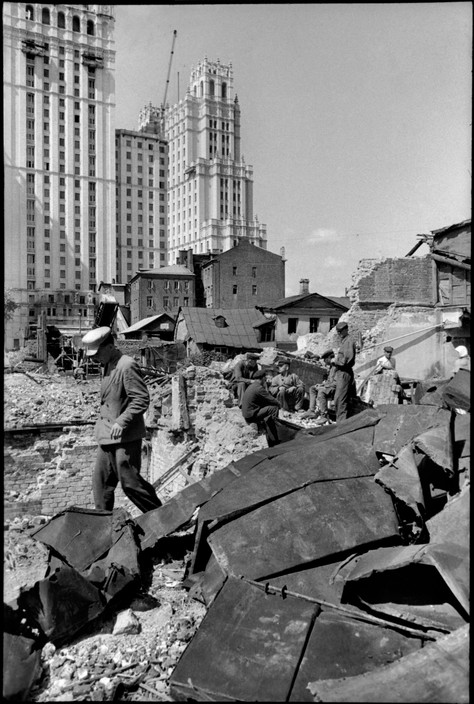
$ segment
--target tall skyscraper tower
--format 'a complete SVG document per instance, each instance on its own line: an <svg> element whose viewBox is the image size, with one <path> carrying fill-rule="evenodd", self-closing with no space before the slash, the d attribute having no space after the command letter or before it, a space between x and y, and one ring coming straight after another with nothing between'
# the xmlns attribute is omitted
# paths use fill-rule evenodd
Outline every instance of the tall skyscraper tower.
<svg viewBox="0 0 474 704"><path fill-rule="evenodd" d="M175 264L181 250L191 248L195 254L226 251L245 239L262 248L266 248L266 227L258 222L253 210L253 168L245 164L241 151L241 113L238 100L234 93L232 65L225 66L206 58L192 70L190 82L185 97L172 107L165 106L163 135L168 142L168 190L167 199L168 263ZM153 121L157 130L162 116L159 109L149 109L141 113L140 129L146 129Z"/></svg>
<svg viewBox="0 0 474 704"><path fill-rule="evenodd" d="M5 2L3 7L5 223L5 284L19 305L12 322L7 329L6 347L21 345L29 323L34 323L40 311L47 313L47 322L63 328L72 317L91 315L97 283L114 279L116 268L115 210L115 153L114 112L115 102L113 18L112 5L84 5L32 4Z"/></svg>

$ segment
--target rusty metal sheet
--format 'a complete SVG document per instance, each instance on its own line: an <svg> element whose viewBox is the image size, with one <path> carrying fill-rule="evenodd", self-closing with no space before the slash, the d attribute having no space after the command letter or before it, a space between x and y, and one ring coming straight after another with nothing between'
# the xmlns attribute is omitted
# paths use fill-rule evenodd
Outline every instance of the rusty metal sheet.
<svg viewBox="0 0 474 704"><path fill-rule="evenodd" d="M129 514L123 509L116 509L112 511L105 511L71 507L52 518L46 525L31 533L33 537L46 545L57 553L71 566L80 571L87 569L92 563L104 556L120 536L122 532L122 528L126 523Z"/></svg>
<svg viewBox="0 0 474 704"><path fill-rule="evenodd" d="M313 681L344 678L372 671L381 666L396 661L402 656L417 652L422 646L422 638L408 637L389 627L384 627L352 618L336 611L323 610L316 619L289 700L295 702L314 702L314 698L308 688L308 684Z"/></svg>
<svg viewBox="0 0 474 704"><path fill-rule="evenodd" d="M465 414L456 414L454 421L455 454L458 459L466 457L470 457L470 446L471 424L470 412Z"/></svg>
<svg viewBox="0 0 474 704"><path fill-rule="evenodd" d="M202 622L199 629L180 659L170 679L170 692L174 701L251 701L284 702L288 699L294 675L300 661L310 627L319 610L317 606L299 599L268 594L262 590L241 580L229 578L219 593Z"/></svg>
<svg viewBox="0 0 474 704"><path fill-rule="evenodd" d="M378 460L372 450L372 428L365 428L347 435L334 438L323 443L310 443L299 449L260 463L239 480L208 501L200 512L199 521L228 520L289 492L315 482L365 476L374 476L380 468Z"/></svg>
<svg viewBox="0 0 474 704"><path fill-rule="evenodd" d="M67 566L58 569L47 578L38 582L31 588L25 591L21 592L17 600L18 607L35 619L41 629L50 641L56 644L60 644L78 632L84 625L97 617L103 610L105 606L105 598L97 588L73 568Z"/></svg>
<svg viewBox="0 0 474 704"><path fill-rule="evenodd" d="M336 583L340 580L347 582L348 588L344 593L345 599L357 605L364 604L368 610L381 615L407 619L425 627L451 630L463 624L469 609L468 600L468 554L466 549L452 544L418 545L375 549L364 555L356 556L347 560L341 565L334 578Z"/></svg>
<svg viewBox="0 0 474 704"><path fill-rule="evenodd" d="M40 656L42 652L37 648L35 640L22 636L4 632L3 641L3 700L12 702L27 701L30 690L35 680L41 672Z"/></svg>
<svg viewBox="0 0 474 704"><path fill-rule="evenodd" d="M443 387L442 394L443 399L447 406L452 409L461 409L466 411L470 411L470 390L471 378L470 371L465 369L460 369L447 384Z"/></svg>
<svg viewBox="0 0 474 704"><path fill-rule="evenodd" d="M245 576L252 579L262 579L338 553L398 535L398 524L391 499L387 493L370 478L352 478L336 481L329 481L312 484L275 500L219 527L208 536L208 543L221 565L229 574Z"/></svg>
<svg viewBox="0 0 474 704"><path fill-rule="evenodd" d="M351 677L314 681L308 685L314 701L335 702L381 702L445 704L466 704L470 701L469 694L469 627L465 626L427 646L417 652L406 655L394 662L368 673Z"/></svg>
<svg viewBox="0 0 474 704"><path fill-rule="evenodd" d="M253 464L250 462L245 465L237 466L238 463L232 463L202 480L186 487L160 507L140 515L135 521L137 536L142 550L153 547L160 539L174 532L190 521L196 509L206 503L210 498L224 487L252 469Z"/></svg>
<svg viewBox="0 0 474 704"><path fill-rule="evenodd" d="M430 538L430 543L435 543L452 542L469 549L470 527L470 489L468 485L467 488L455 496L451 497L447 504L441 511L426 522L426 526L428 530Z"/></svg>
<svg viewBox="0 0 474 704"><path fill-rule="evenodd" d="M339 559L338 561L309 567L296 571L287 573L277 577L272 577L271 584L276 587L282 588L285 587L289 590L305 597L324 600L329 603L337 605L341 602L341 597L344 586L342 582L331 583L331 578L340 563Z"/></svg>
<svg viewBox="0 0 474 704"><path fill-rule="evenodd" d="M451 411L432 406L412 405L393 405L389 404L378 406L377 410L383 416L375 428L374 449L377 452L391 455L395 455L414 438L430 428L450 423Z"/></svg>
<svg viewBox="0 0 474 704"><path fill-rule="evenodd" d="M452 431L449 423L444 423L422 433L414 438L413 443L415 447L418 451L422 452L428 457L437 465L450 474L454 472L453 465L453 452Z"/></svg>
<svg viewBox="0 0 474 704"><path fill-rule="evenodd" d="M194 575L190 575L183 585L185 588L189 588L189 596L200 601L209 607L217 595L227 579L227 575L221 567L212 553L210 557L205 570Z"/></svg>
<svg viewBox="0 0 474 704"><path fill-rule="evenodd" d="M407 445L400 451L391 463L381 468L375 477L375 481L391 493L395 497L413 509L417 515L425 506L422 486L416 460L411 446Z"/></svg>

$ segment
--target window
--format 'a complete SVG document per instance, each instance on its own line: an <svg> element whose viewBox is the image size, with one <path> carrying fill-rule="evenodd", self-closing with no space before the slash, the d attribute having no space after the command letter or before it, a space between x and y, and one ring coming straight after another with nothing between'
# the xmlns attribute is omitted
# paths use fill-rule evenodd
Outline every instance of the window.
<svg viewBox="0 0 474 704"><path fill-rule="evenodd" d="M256 285L252 285L252 295L257 295L257 287Z"/></svg>
<svg viewBox="0 0 474 704"><path fill-rule="evenodd" d="M165 297L167 296L163 297L163 307L165 308L169 308L169 297Z"/></svg>
<svg viewBox="0 0 474 704"><path fill-rule="evenodd" d="M238 290L238 289L237 285L233 285L233 294L236 295Z"/></svg>
<svg viewBox="0 0 474 704"><path fill-rule="evenodd" d="M73 16L73 27L72 25L73 32L79 32L80 30L80 20L78 16Z"/></svg>
<svg viewBox="0 0 474 704"><path fill-rule="evenodd" d="M48 9L44 8L42 11L42 24L50 25L50 14Z"/></svg>
<svg viewBox="0 0 474 704"><path fill-rule="evenodd" d="M233 266L232 269L233 276L236 276L237 274L237 266Z"/></svg>
<svg viewBox="0 0 474 704"><path fill-rule="evenodd" d="M174 297L173 299L173 303L174 307L180 306L179 305L179 299L178 297Z"/></svg>
<svg viewBox="0 0 474 704"><path fill-rule="evenodd" d="M252 278L256 278L257 268L258 267L253 266L252 269Z"/></svg>
<svg viewBox="0 0 474 704"><path fill-rule="evenodd" d="M87 34L93 36L94 36L95 32L94 23L92 20L88 20L87 23Z"/></svg>
<svg viewBox="0 0 474 704"><path fill-rule="evenodd" d="M338 318L330 318L330 329L331 329L336 326L338 322Z"/></svg>
<svg viewBox="0 0 474 704"><path fill-rule="evenodd" d="M147 299L147 305L148 307L152 307L153 305L153 298L152 296L148 296Z"/></svg>
<svg viewBox="0 0 474 704"><path fill-rule="evenodd" d="M310 318L309 321L309 331L310 333L314 333L318 332L319 322L319 318Z"/></svg>
<svg viewBox="0 0 474 704"><path fill-rule="evenodd" d="M297 330L298 320L298 318L288 318L288 334L295 334Z"/></svg>
<svg viewBox="0 0 474 704"><path fill-rule="evenodd" d="M60 11L59 13L58 11L57 23L59 28L65 28L65 17L64 13Z"/></svg>

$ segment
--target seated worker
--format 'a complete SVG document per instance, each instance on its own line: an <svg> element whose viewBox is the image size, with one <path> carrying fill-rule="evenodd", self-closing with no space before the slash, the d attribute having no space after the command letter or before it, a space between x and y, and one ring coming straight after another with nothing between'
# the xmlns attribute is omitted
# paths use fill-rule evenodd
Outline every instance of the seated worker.
<svg viewBox="0 0 474 704"><path fill-rule="evenodd" d="M263 370L257 370L254 374L253 379L246 389L243 394L241 410L244 418L248 424L253 422L257 423L263 423L269 448L279 443L278 434L275 421L278 417L280 407L280 403L271 395L267 389L267 373Z"/></svg>
<svg viewBox="0 0 474 704"><path fill-rule="evenodd" d="M470 357L468 351L466 347L461 345L455 348L458 355L458 359L456 359L453 369L453 374L455 374L461 369L465 369L470 371Z"/></svg>
<svg viewBox="0 0 474 704"><path fill-rule="evenodd" d="M231 380L230 378L231 389L234 395L238 400L239 409L241 407L243 394L247 387L252 383L259 368L257 362L259 356L254 353L246 353L246 359L237 362L232 371Z"/></svg>
<svg viewBox="0 0 474 704"><path fill-rule="evenodd" d="M392 356L393 352L393 347L389 346L384 346L384 355L377 360L375 369L373 373L376 374L381 373L384 369L394 371L396 365L394 360Z"/></svg>
<svg viewBox="0 0 474 704"><path fill-rule="evenodd" d="M270 386L270 392L279 402L283 410L291 412L299 411L302 409L305 392L305 388L303 383L296 374L289 372L289 361L283 361L278 364L278 374L273 377Z"/></svg>
<svg viewBox="0 0 474 704"><path fill-rule="evenodd" d="M319 410L319 415L324 418L328 418L328 399L333 398L336 386L335 377L336 369L332 363L335 358L335 354L333 350L327 350L321 357L326 368L326 379L320 384L311 386L309 390L309 410L301 415L302 418L314 418L318 417L316 410Z"/></svg>

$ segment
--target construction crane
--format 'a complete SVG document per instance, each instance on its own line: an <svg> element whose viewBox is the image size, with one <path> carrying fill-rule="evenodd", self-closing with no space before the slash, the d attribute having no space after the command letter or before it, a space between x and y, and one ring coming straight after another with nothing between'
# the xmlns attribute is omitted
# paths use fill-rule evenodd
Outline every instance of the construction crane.
<svg viewBox="0 0 474 704"><path fill-rule="evenodd" d="M166 104L166 99L169 85L170 75L173 57L175 43L177 35L177 30L173 30L173 37L171 50L167 78L165 88L164 96L162 104L162 108L164 112Z"/></svg>

